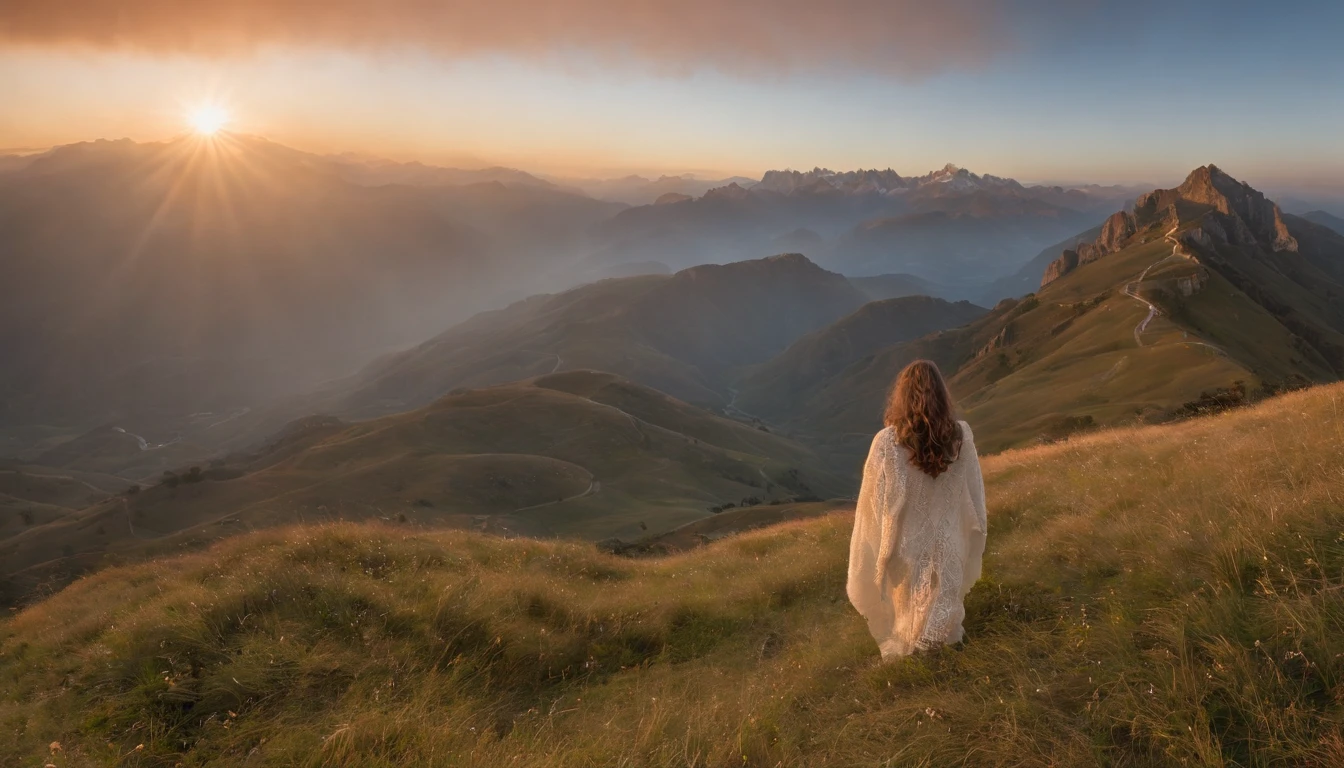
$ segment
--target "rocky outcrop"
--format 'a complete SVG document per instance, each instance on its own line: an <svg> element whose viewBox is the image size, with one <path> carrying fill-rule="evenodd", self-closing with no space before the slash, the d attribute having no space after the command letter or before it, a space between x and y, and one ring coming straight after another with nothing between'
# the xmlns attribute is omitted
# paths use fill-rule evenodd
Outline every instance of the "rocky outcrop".
<svg viewBox="0 0 1344 768"><path fill-rule="evenodd" d="M1013 334L1010 324L1004 326L996 336L992 338L989 342L976 353L975 358L978 359L992 353L1005 347L1012 343L1013 339Z"/></svg>
<svg viewBox="0 0 1344 768"><path fill-rule="evenodd" d="M1081 245L1079 253L1083 263L1088 263L1103 255L1120 250L1126 242L1137 230L1137 223L1135 215L1121 211L1109 217L1103 225L1101 232L1094 243Z"/></svg>
<svg viewBox="0 0 1344 768"><path fill-rule="evenodd" d="M1062 255L1047 267L1041 283L1042 288L1061 277L1068 274L1078 267L1097 260L1106 255L1120 250L1138 230L1138 223L1136 217L1128 212L1120 211L1109 217L1103 225L1100 234L1094 242L1080 244L1076 249L1064 250Z"/></svg>
<svg viewBox="0 0 1344 768"><path fill-rule="evenodd" d="M1061 256L1047 266L1041 282L1042 288L1076 269L1080 262L1080 257L1078 251L1067 249L1062 252Z"/></svg>
<svg viewBox="0 0 1344 768"><path fill-rule="evenodd" d="M1176 288L1178 293L1184 297L1189 297L1202 290L1208 281L1208 275L1200 270L1188 276L1180 277L1176 279Z"/></svg>
<svg viewBox="0 0 1344 768"><path fill-rule="evenodd" d="M1216 222L1207 221L1203 226L1186 230L1179 235L1174 253L1187 258L1194 258L1191 249L1208 249L1213 247L1216 240L1225 241L1225 235Z"/></svg>
<svg viewBox="0 0 1344 768"><path fill-rule="evenodd" d="M1286 224L1283 220L1281 211L1277 205L1273 203L1274 229L1274 239L1272 243L1272 250L1296 252L1299 244L1289 231Z"/></svg>
<svg viewBox="0 0 1344 768"><path fill-rule="evenodd" d="M1163 231L1168 232L1180 226L1180 219L1178 209L1174 203L1170 203L1167 207L1163 224Z"/></svg>

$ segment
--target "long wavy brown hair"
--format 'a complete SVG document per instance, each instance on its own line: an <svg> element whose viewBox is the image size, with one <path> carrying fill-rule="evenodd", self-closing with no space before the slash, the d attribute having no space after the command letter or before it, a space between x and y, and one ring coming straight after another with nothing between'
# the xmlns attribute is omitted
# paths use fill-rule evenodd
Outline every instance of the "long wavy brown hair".
<svg viewBox="0 0 1344 768"><path fill-rule="evenodd" d="M943 377L936 364L928 360L916 360L908 365L897 378L890 392L884 418L885 425L892 428L898 442L909 449L911 464L932 477L942 474L960 456L963 440L962 430L955 417L953 400Z"/></svg>

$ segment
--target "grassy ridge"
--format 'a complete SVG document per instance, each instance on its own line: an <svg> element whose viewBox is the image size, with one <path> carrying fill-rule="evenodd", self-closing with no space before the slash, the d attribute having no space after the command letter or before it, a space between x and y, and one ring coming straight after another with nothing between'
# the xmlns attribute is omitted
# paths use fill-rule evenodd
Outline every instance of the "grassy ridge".
<svg viewBox="0 0 1344 768"><path fill-rule="evenodd" d="M1013 765L1337 765L1344 761L1344 437L1344 386L1329 386L1281 397L1253 409L1174 425L1108 432L986 459L992 525L985 574L968 599L968 644L884 665L842 592L850 522L844 514L753 532L667 559L629 560L599 554L587 546L351 525L261 532L224 542L205 552L98 573L0 623L0 763L21 765L338 765L720 766Z"/></svg>

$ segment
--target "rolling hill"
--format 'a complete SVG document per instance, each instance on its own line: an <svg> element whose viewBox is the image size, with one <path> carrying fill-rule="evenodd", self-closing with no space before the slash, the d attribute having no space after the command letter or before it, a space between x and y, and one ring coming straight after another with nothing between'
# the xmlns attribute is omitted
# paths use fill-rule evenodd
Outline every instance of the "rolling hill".
<svg viewBox="0 0 1344 768"><path fill-rule="evenodd" d="M501 296L569 286L563 274L584 248L587 227L623 208L550 188L492 182L456 186L353 183L338 160L299 152L258 138L232 135L214 139L184 138L162 143L104 141L59 147L0 174L0 359L0 433L20 451L35 447L21 438L39 428L71 436L109 423L163 442L188 429L194 413L226 415L358 370L375 356L419 341L478 310L501 305Z"/></svg>
<svg viewBox="0 0 1344 768"><path fill-rule="evenodd" d="M1315 210L1301 214L1300 218L1328 228L1339 234L1344 235L1344 219L1321 210Z"/></svg>
<svg viewBox="0 0 1344 768"><path fill-rule="evenodd" d="M471 528L509 535L637 539L710 515L709 508L752 498L762 501L844 493L849 484L821 469L817 457L798 443L706 412L610 374L570 370L525 382L455 393L421 409L352 424L326 416L298 421L259 450L164 476L155 486L105 499L74 514L48 517L0 540L0 557L11 598L121 557L166 552L263 527L300 522L385 519L416 526Z"/></svg>
<svg viewBox="0 0 1344 768"><path fill-rule="evenodd" d="M778 356L750 370L738 383L734 407L746 413L783 413L811 399L821 385L856 361L897 343L911 341L937 331L963 326L983 316L987 311L966 301L954 303L925 296L910 296L871 302L830 325L801 338Z"/></svg>
<svg viewBox="0 0 1344 768"><path fill-rule="evenodd" d="M914 275L898 273L864 277L851 277L850 281L872 301L877 301L908 296L925 296L946 298L952 291L943 286L935 285Z"/></svg>
<svg viewBox="0 0 1344 768"><path fill-rule="evenodd" d="M103 571L0 621L0 717L10 737L0 742L0 762L12 765L455 765L837 766L946 765L1012 766L1337 765L1344 761L1344 665L1340 481L1344 478L1344 437L1337 414L1344 390L1334 385L1282 397L1252 409L1173 425L1107 432L985 459L989 530L983 577L967 598L966 643L885 664L844 592L851 521L844 513L744 534L665 558L621 559L582 545L352 524L267 531L223 542L205 551Z"/></svg>
<svg viewBox="0 0 1344 768"><path fill-rule="evenodd" d="M1239 401L1259 391L1337 380L1344 371L1344 238L1328 229L1283 213L1256 191L1211 166L1195 170L1180 187L1144 194L1133 213L1115 213L1093 241L1065 251L1047 269L1041 289L1020 301L1006 301L968 326L889 346L857 360L792 404L758 405L755 415L850 457L865 449L867 437L878 427L886 390L903 365L921 356L935 360L943 368L984 449L993 451L1096 426L1166 419L1200 406L1202 395Z"/></svg>
<svg viewBox="0 0 1344 768"><path fill-rule="evenodd" d="M0 461L0 541L32 526L39 526L58 519L106 499L110 495L126 490L128 484L118 478L91 473L63 471L44 466L29 465L12 461Z"/></svg>
<svg viewBox="0 0 1344 768"><path fill-rule="evenodd" d="M456 388L484 386L546 373L580 368L609 371L696 404L720 406L727 402L730 373L737 368L769 359L802 335L830 323L864 304L867 297L842 276L821 269L798 254L728 264L694 267L669 276L656 275L606 280L554 295L537 296L498 311L481 314L414 348L379 361L326 396L330 412L363 416L418 406Z"/></svg>

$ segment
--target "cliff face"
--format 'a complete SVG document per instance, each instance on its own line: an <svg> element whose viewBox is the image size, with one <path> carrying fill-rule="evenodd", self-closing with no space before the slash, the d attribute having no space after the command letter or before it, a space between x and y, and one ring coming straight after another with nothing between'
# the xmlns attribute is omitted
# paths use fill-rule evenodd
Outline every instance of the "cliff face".
<svg viewBox="0 0 1344 768"><path fill-rule="evenodd" d="M1060 257L1047 266L1043 276L1041 284L1042 288L1076 269L1080 262L1080 254L1075 250L1067 249L1062 252Z"/></svg>

